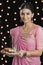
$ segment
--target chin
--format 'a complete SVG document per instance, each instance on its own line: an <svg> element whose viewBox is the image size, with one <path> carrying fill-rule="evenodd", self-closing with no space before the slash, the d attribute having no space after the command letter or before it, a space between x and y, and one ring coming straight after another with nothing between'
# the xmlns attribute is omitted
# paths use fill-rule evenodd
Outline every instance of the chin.
<svg viewBox="0 0 43 65"><path fill-rule="evenodd" d="M30 21L24 21L24 23L28 23Z"/></svg>
<svg viewBox="0 0 43 65"><path fill-rule="evenodd" d="M29 22L25 22L23 23L27 23Z"/></svg>

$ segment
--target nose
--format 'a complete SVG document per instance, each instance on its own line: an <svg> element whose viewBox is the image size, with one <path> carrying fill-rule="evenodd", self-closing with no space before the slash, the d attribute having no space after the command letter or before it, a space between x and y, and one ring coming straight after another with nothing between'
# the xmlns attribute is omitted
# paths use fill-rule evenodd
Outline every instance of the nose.
<svg viewBox="0 0 43 65"><path fill-rule="evenodd" d="M27 17L25 13L24 17L26 20Z"/></svg>

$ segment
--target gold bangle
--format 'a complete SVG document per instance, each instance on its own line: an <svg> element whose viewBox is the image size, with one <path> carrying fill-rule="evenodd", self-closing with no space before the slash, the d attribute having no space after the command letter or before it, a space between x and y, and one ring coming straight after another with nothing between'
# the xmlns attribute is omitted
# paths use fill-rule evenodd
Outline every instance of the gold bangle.
<svg viewBox="0 0 43 65"><path fill-rule="evenodd" d="M32 53L28 52L27 51L26 56L31 56L31 54Z"/></svg>

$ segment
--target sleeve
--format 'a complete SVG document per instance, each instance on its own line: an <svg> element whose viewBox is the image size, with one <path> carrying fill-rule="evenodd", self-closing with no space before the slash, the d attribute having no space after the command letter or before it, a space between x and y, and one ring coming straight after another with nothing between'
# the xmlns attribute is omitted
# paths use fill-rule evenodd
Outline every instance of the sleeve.
<svg viewBox="0 0 43 65"><path fill-rule="evenodd" d="M15 36L15 28L11 28L13 29L10 29L10 33L11 37L14 36Z"/></svg>
<svg viewBox="0 0 43 65"><path fill-rule="evenodd" d="M12 48L16 47L15 46L15 38L16 28L12 28L11 30L10 28L10 33L12 44Z"/></svg>
<svg viewBox="0 0 43 65"><path fill-rule="evenodd" d="M42 27L39 27L36 33L37 33L36 36L36 48L40 50L43 50L43 32Z"/></svg>
<svg viewBox="0 0 43 65"><path fill-rule="evenodd" d="M19 31L19 27L15 27L17 28L10 29L10 33L12 40L12 46L13 50L15 47L17 50L17 43L16 45L18 36Z"/></svg>

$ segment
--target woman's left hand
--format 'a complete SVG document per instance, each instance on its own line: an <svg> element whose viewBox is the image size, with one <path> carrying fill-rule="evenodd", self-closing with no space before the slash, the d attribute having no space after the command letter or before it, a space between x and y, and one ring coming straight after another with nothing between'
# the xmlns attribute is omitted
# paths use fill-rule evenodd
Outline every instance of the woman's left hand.
<svg viewBox="0 0 43 65"><path fill-rule="evenodd" d="M23 56L25 55L25 51L24 50L20 50L18 54L18 56L22 57Z"/></svg>
<svg viewBox="0 0 43 65"><path fill-rule="evenodd" d="M23 50L20 50L18 54L19 57L23 57L25 55L26 60L30 62L31 61L28 55L29 53L26 55L27 52Z"/></svg>

